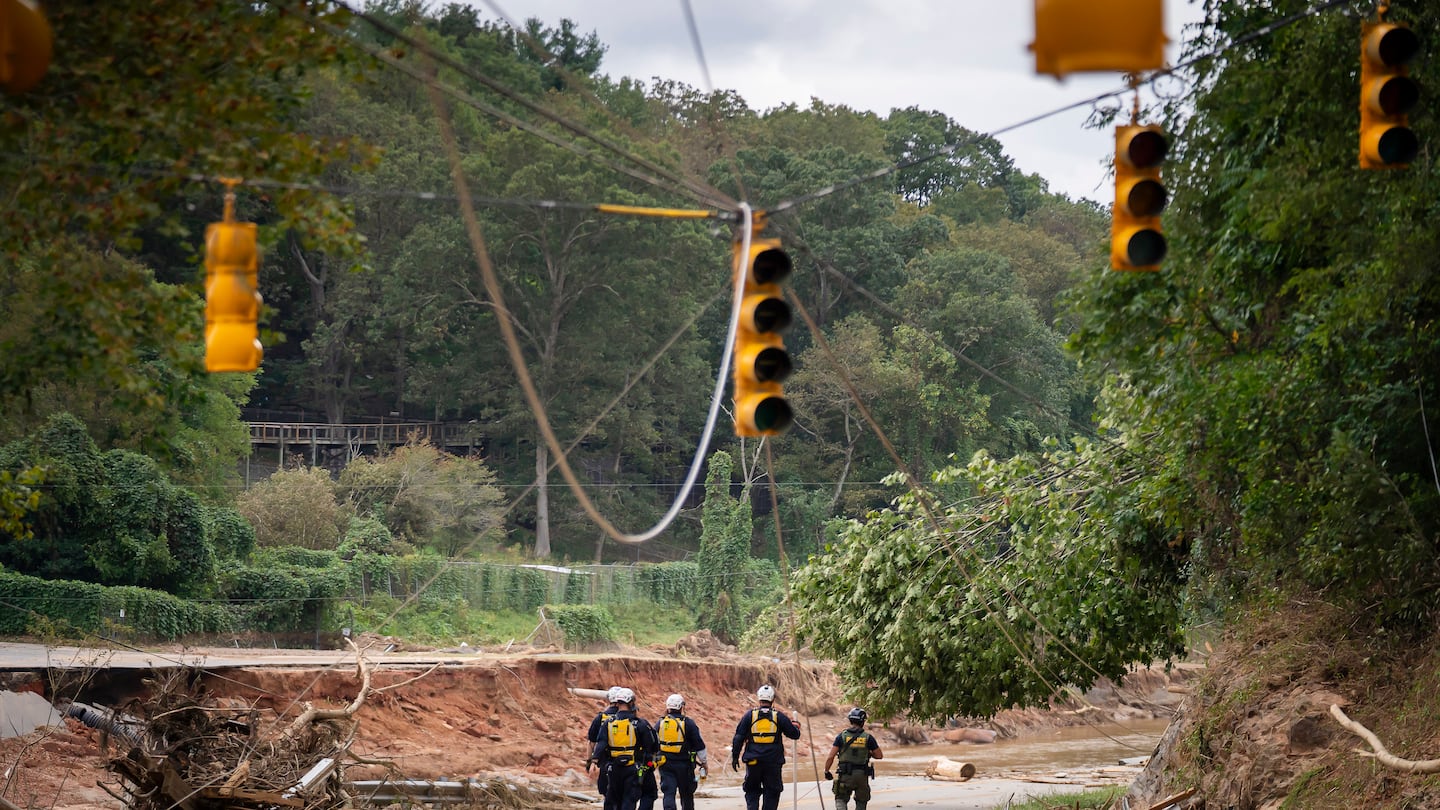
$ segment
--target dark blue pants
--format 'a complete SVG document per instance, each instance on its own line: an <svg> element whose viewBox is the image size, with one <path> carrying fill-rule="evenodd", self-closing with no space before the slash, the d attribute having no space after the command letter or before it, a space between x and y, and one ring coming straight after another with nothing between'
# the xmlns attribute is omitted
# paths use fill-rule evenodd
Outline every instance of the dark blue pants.
<svg viewBox="0 0 1440 810"><path fill-rule="evenodd" d="M641 779L641 793L639 803L639 810L652 810L659 796L659 791L657 783L656 769L647 769Z"/></svg>
<svg viewBox="0 0 1440 810"><path fill-rule="evenodd" d="M782 777L783 769L783 762L757 761L755 765L747 765L745 778L742 784L747 810L777 810L783 787Z"/></svg>
<svg viewBox="0 0 1440 810"><path fill-rule="evenodd" d="M694 797L698 784L693 764L687 763L673 763L667 763L660 767L660 789L663 796L663 810L676 810L676 795L678 791L681 810L695 810Z"/></svg>
<svg viewBox="0 0 1440 810"><path fill-rule="evenodd" d="M642 787L642 779L635 764L626 765L617 762L607 763L607 782L603 807L607 810L635 810L641 801Z"/></svg>

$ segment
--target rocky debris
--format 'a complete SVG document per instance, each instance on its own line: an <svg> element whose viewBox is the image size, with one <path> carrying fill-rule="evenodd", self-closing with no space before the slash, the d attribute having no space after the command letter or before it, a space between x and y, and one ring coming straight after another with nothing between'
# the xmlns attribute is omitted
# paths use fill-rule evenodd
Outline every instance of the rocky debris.
<svg viewBox="0 0 1440 810"><path fill-rule="evenodd" d="M735 646L725 644L714 637L710 630L702 629L679 639L670 649L676 657L705 658L721 657L734 654Z"/></svg>

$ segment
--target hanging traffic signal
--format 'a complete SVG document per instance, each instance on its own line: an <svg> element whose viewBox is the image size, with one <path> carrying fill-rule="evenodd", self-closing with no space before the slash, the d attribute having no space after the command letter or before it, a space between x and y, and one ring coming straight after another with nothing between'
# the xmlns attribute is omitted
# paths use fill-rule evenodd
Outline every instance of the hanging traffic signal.
<svg viewBox="0 0 1440 810"><path fill-rule="evenodd" d="M733 374L736 435L744 437L771 436L783 432L793 422L793 413L780 385L794 368L780 333L791 325L792 317L789 305L784 301L780 284L791 272L793 263L778 239L752 238L748 254L742 252L743 242L736 242L736 272L743 274L740 311L736 331Z"/></svg>
<svg viewBox="0 0 1440 810"><path fill-rule="evenodd" d="M1070 72L1107 71L1130 73L1161 69L1164 65L1164 46L1168 42L1163 25L1163 0L1034 0L1035 38L1029 47L1035 54L1036 72L1062 78Z"/></svg>
<svg viewBox="0 0 1440 810"><path fill-rule="evenodd" d="M1157 271L1166 253L1167 245L1161 229L1160 215L1168 201L1168 193L1161 181L1160 166L1164 160L1169 146L1164 135L1158 126L1127 125L1116 128L1116 199L1112 210L1111 265L1113 270L1136 271Z"/></svg>
<svg viewBox="0 0 1440 810"><path fill-rule="evenodd" d="M11 94L23 93L39 82L46 72L52 56L52 31L42 12L29 0L0 0L0 89Z"/></svg>
<svg viewBox="0 0 1440 810"><path fill-rule="evenodd" d="M1363 169L1403 168L1415 159L1419 150L1418 138L1408 126L1408 113L1420 98L1418 84L1408 76L1407 66L1420 50L1419 38L1410 28L1398 24L1364 22L1362 26L1359 163Z"/></svg>
<svg viewBox="0 0 1440 810"><path fill-rule="evenodd" d="M258 262L257 229L256 224L230 221L228 200L226 221L209 224L206 231L206 293L205 362L209 372L252 371L259 367L263 352L258 336L257 321L262 300L258 291Z"/></svg>

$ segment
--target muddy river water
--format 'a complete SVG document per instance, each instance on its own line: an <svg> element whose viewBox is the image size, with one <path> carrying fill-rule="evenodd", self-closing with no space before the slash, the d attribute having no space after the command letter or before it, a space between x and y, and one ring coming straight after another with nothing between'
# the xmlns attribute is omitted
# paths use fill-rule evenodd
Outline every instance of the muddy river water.
<svg viewBox="0 0 1440 810"><path fill-rule="evenodd" d="M1115 723L1060 729L990 744L945 744L917 746L886 745L884 761L877 762L877 777L872 783L875 793L871 807L946 810L993 810L1033 796L1075 792L1085 789L1090 780L1083 775L1091 769L1118 766L1119 760L1150 755L1167 725L1166 719ZM805 756L794 770L787 764L781 807L834 808L829 783L815 784L813 762ZM696 810L732 810L743 805L738 776L729 773L727 766L722 777L710 779L697 794ZM976 777L963 783L928 780L922 773L935 756L976 765Z"/></svg>
<svg viewBox="0 0 1440 810"><path fill-rule="evenodd" d="M974 764L980 774L1004 771L1049 771L1117 764L1121 759L1150 755L1169 721L1161 719L1133 721L1122 724L1108 723L1057 729L1037 735L998 741L992 744L942 743L937 745L885 746L885 759L876 763L877 774L923 773L927 764L935 757L945 757Z"/></svg>

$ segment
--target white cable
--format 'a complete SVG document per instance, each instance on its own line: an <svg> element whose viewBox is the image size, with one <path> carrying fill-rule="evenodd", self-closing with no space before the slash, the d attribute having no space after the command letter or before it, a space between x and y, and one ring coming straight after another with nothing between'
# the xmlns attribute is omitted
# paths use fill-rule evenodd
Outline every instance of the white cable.
<svg viewBox="0 0 1440 810"><path fill-rule="evenodd" d="M626 534L616 538L619 542L640 543L652 539L668 528L678 515L697 479L705 458L705 454L714 430L726 386L726 377L729 370L736 340L745 276L744 268L739 265L740 257L748 257L750 251L753 221L753 212L749 204L742 201L739 205L742 216L741 226L743 233L741 247L733 263L734 293L729 328L723 351L706 423L685 480L676 498L667 512L650 530L636 534Z"/></svg>

